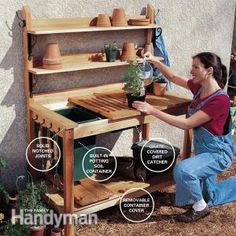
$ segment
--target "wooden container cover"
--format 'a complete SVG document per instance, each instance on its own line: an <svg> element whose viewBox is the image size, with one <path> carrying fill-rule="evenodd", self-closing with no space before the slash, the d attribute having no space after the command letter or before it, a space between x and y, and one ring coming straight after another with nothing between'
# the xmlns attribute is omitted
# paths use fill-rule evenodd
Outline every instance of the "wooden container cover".
<svg viewBox="0 0 236 236"><path fill-rule="evenodd" d="M114 120L131 117L136 116L141 114L141 112L137 111L137 110L129 108L127 104L126 97L125 93L122 91L114 91L111 93L95 93L91 95L86 96L76 97L69 98L69 102L83 107L89 110L99 114L109 119Z"/></svg>

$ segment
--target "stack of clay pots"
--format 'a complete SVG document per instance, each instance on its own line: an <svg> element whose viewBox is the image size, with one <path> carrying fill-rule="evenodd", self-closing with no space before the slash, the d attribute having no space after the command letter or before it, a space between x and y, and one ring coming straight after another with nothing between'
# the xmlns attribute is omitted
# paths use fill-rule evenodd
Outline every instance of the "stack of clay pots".
<svg viewBox="0 0 236 236"><path fill-rule="evenodd" d="M127 26L127 18L126 20L125 10L122 8L116 8L114 9L113 10L112 18L111 23L112 21L112 26L121 27L123 27Z"/></svg>
<svg viewBox="0 0 236 236"><path fill-rule="evenodd" d="M123 45L121 59L121 61L135 61L136 59L136 52L134 43L129 42L125 42Z"/></svg>
<svg viewBox="0 0 236 236"><path fill-rule="evenodd" d="M150 19L141 18L137 18L135 19L129 19L128 23L130 24L128 25L140 26L144 26L149 25L150 21Z"/></svg>
<svg viewBox="0 0 236 236"><path fill-rule="evenodd" d="M111 23L109 15L105 14L99 14L97 18L97 22L96 26L101 27L110 27L111 25Z"/></svg>
<svg viewBox="0 0 236 236"><path fill-rule="evenodd" d="M45 69L49 69L54 70L61 69L62 67L62 60L61 55L58 44L56 43L49 43L46 47L45 52L43 58L43 68Z"/></svg>

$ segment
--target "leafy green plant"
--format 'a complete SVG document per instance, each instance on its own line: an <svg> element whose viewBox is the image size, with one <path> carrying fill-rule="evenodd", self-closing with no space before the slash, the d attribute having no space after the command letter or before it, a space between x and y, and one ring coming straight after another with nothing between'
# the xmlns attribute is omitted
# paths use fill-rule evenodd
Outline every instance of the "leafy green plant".
<svg viewBox="0 0 236 236"><path fill-rule="evenodd" d="M116 42L115 42L108 44L104 44L104 48L105 52L108 51L118 51L118 47Z"/></svg>
<svg viewBox="0 0 236 236"><path fill-rule="evenodd" d="M236 128L236 106L232 106L230 109L231 112L232 122L233 129Z"/></svg>
<svg viewBox="0 0 236 236"><path fill-rule="evenodd" d="M143 85L142 82L139 77L139 72L138 65L136 64L130 64L128 68L128 70L126 74L125 74L123 79L124 79L125 84L123 88L127 92L132 94L132 96L140 96L141 90L143 89Z"/></svg>
<svg viewBox="0 0 236 236"><path fill-rule="evenodd" d="M6 189L2 180L0 178L0 202L4 204L7 204L9 199L9 195L7 191L6 190ZM1 158L0 159L0 168L6 168L7 166L7 161L5 159Z"/></svg>
<svg viewBox="0 0 236 236"><path fill-rule="evenodd" d="M25 225L15 224L11 224L11 222L8 222L5 228L6 234L8 236L24 236L29 235L29 226Z"/></svg>
<svg viewBox="0 0 236 236"><path fill-rule="evenodd" d="M110 62L114 62L116 59L118 50L119 50L117 45L116 42L111 43L113 44L106 44L104 45L104 49L106 56L107 61Z"/></svg>
<svg viewBox="0 0 236 236"><path fill-rule="evenodd" d="M1 178L0 180L0 233L5 231L6 226L7 222L7 208L9 200L9 196L8 192L7 192L3 182ZM0 159L0 168L2 169L7 167L7 161L5 159L1 158Z"/></svg>
<svg viewBox="0 0 236 236"><path fill-rule="evenodd" d="M166 83L166 81L162 74L160 72L159 74L153 77L153 82L160 83Z"/></svg>
<svg viewBox="0 0 236 236"><path fill-rule="evenodd" d="M33 217L36 213L37 216L40 214L43 214L47 212L48 208L43 199L43 196L46 190L46 186L44 182L42 182L38 184L30 183L27 184L26 189L20 191L18 196L17 207L20 210L26 211L27 214L31 213ZM39 222L35 223L37 224L32 224L38 226L39 224ZM38 220L38 217L36 217L37 218Z"/></svg>
<svg viewBox="0 0 236 236"><path fill-rule="evenodd" d="M7 161L4 159L0 158L0 168L6 168L7 166Z"/></svg>

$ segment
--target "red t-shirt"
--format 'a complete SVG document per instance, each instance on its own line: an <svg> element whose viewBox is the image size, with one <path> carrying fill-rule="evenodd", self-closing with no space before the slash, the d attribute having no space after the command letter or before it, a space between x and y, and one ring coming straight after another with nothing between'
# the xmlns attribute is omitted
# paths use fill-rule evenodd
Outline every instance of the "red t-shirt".
<svg viewBox="0 0 236 236"><path fill-rule="evenodd" d="M211 117L211 120L204 124L203 127L207 129L210 132L215 135L223 135L224 133L224 126L229 113L230 105L230 101L228 97L224 95L220 94L212 98L200 109ZM198 84L194 84L190 78L187 83L189 88L193 94L197 94L196 93L200 87L200 85ZM194 108L201 102L208 98L207 97L203 99L198 98L194 104L191 106Z"/></svg>

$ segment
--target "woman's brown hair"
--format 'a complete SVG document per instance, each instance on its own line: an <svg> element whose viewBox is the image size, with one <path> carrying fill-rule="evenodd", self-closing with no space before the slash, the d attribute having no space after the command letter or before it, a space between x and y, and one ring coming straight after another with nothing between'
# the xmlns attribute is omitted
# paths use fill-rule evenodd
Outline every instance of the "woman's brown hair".
<svg viewBox="0 0 236 236"><path fill-rule="evenodd" d="M209 52L201 52L203 53L199 53L192 57L193 59L198 58L202 64L203 64L206 69L210 67L214 68L213 69L213 76L216 80L218 84L223 89L227 81L227 70L226 66L222 64L221 59L220 57L213 53Z"/></svg>

